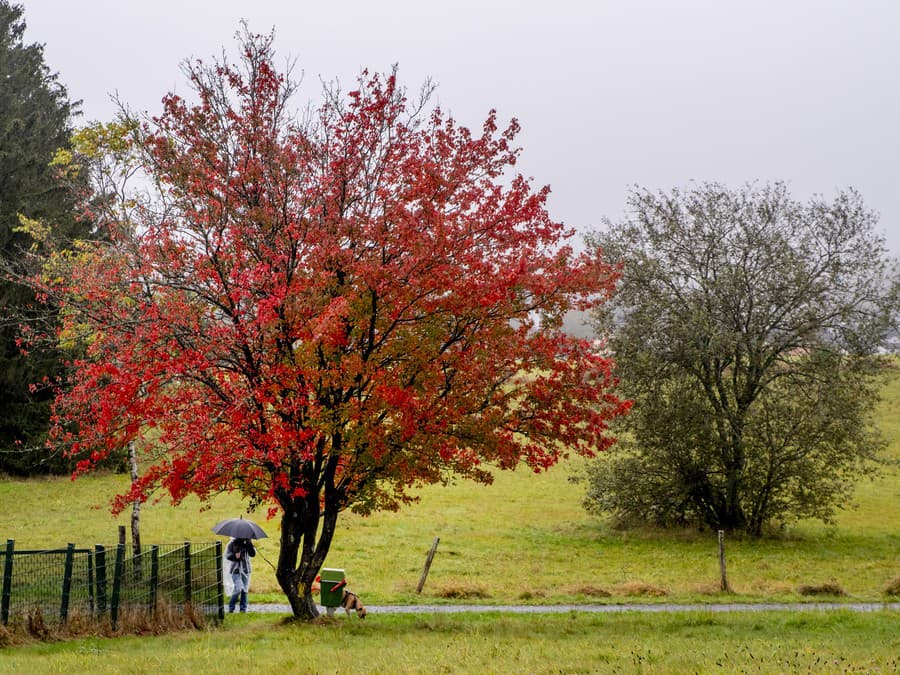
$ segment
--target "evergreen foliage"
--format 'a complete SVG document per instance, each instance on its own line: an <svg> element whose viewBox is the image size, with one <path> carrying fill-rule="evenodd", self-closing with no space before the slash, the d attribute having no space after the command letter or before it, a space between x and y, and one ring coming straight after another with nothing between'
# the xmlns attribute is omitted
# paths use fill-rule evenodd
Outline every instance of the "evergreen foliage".
<svg viewBox="0 0 900 675"><path fill-rule="evenodd" d="M7 271L23 262L23 252L32 244L28 235L20 231L21 217L52 225L60 236L72 237L83 226L74 218L74 200L70 187L58 180L50 164L57 150L68 146L71 120L79 105L70 101L66 89L45 64L42 45L23 43L25 24L22 7L0 0L0 170L0 259ZM48 454L44 444L49 423L51 393L46 386L33 390L31 385L53 379L60 372L61 362L58 352L51 348L32 351L26 358L17 343L20 322L31 310L34 296L31 290L10 280L5 274L0 280L0 302L3 308L0 317L0 471L18 474L58 472L67 468L60 456Z"/></svg>

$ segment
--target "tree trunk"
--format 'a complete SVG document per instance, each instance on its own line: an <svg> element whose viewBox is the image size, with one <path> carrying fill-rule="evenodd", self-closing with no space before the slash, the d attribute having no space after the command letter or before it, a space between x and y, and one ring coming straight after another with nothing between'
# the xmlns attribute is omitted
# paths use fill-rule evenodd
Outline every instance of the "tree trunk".
<svg viewBox="0 0 900 675"><path fill-rule="evenodd" d="M131 529L133 557L133 571L136 579L142 579L142 561L141 550L140 521L141 503L139 499L132 502ZM130 441L128 445L131 481L134 486L138 479L138 466L136 445L134 441Z"/></svg>
<svg viewBox="0 0 900 675"><path fill-rule="evenodd" d="M743 439L743 412L737 419L731 419L731 437L727 447L723 454L726 462L725 468L724 499L720 516L720 528L729 531L744 530L747 523L746 514L742 505L744 472L745 468L745 457Z"/></svg>
<svg viewBox="0 0 900 675"><path fill-rule="evenodd" d="M287 598L295 617L310 620L319 616L318 609L311 592L311 584L300 590L301 574L297 564L301 543L304 543L304 535L306 527L301 509L297 508L299 500L291 500L282 515L280 549L276 573L276 577L282 590Z"/></svg>
<svg viewBox="0 0 900 675"><path fill-rule="evenodd" d="M319 526L320 515L318 495L311 493L304 498L292 499L282 515L281 540L276 576L280 586L287 598L295 617L305 620L312 620L319 616L318 606L312 590L313 585L326 558L336 527L338 511L334 494L326 489L325 511L321 518L321 532Z"/></svg>
<svg viewBox="0 0 900 675"><path fill-rule="evenodd" d="M741 493L741 473L736 470L729 469L726 481L724 500L724 507L720 516L720 528L730 532L745 529L747 522L746 515L740 501Z"/></svg>

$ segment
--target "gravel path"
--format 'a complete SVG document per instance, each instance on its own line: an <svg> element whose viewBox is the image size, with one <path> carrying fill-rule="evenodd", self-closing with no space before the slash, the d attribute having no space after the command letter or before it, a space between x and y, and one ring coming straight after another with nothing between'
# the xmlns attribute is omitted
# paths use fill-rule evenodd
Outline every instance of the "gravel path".
<svg viewBox="0 0 900 675"><path fill-rule="evenodd" d="M839 603L815 602L811 603L743 603L711 604L628 604L588 605L391 605L366 607L369 614L431 614L477 612L494 612L532 614L580 612L601 613L639 612L676 612L699 611L713 612L762 611L822 611L845 610L859 612L871 612L885 610L900 611L900 603ZM257 612L290 614L290 607L286 604L251 604L248 611ZM324 607L319 609L324 614ZM344 614L339 608L338 613Z"/></svg>

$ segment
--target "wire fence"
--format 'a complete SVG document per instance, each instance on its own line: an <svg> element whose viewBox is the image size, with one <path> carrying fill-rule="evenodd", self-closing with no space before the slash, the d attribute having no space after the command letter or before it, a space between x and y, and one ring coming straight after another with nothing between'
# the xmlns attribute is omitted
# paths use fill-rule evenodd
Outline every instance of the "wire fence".
<svg viewBox="0 0 900 675"><path fill-rule="evenodd" d="M64 624L74 615L100 620L109 620L114 630L124 613L156 616L162 608L197 613L219 620L224 619L224 594L221 542L196 544L189 543L143 546L138 556L123 544L80 549L71 543L65 548L46 550L15 550L14 540L8 540L5 549L0 549L0 569L2 573L2 593L0 597L0 623L5 625L39 615L44 622Z"/></svg>

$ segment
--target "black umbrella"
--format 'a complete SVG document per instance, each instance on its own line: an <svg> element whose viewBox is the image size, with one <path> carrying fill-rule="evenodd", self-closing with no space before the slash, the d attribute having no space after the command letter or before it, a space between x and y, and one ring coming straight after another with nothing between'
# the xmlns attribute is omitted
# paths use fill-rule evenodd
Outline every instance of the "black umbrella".
<svg viewBox="0 0 900 675"><path fill-rule="evenodd" d="M259 525L252 521L241 518L232 518L221 521L214 526L211 530L216 534L233 537L239 539L252 539L267 538L267 535Z"/></svg>

